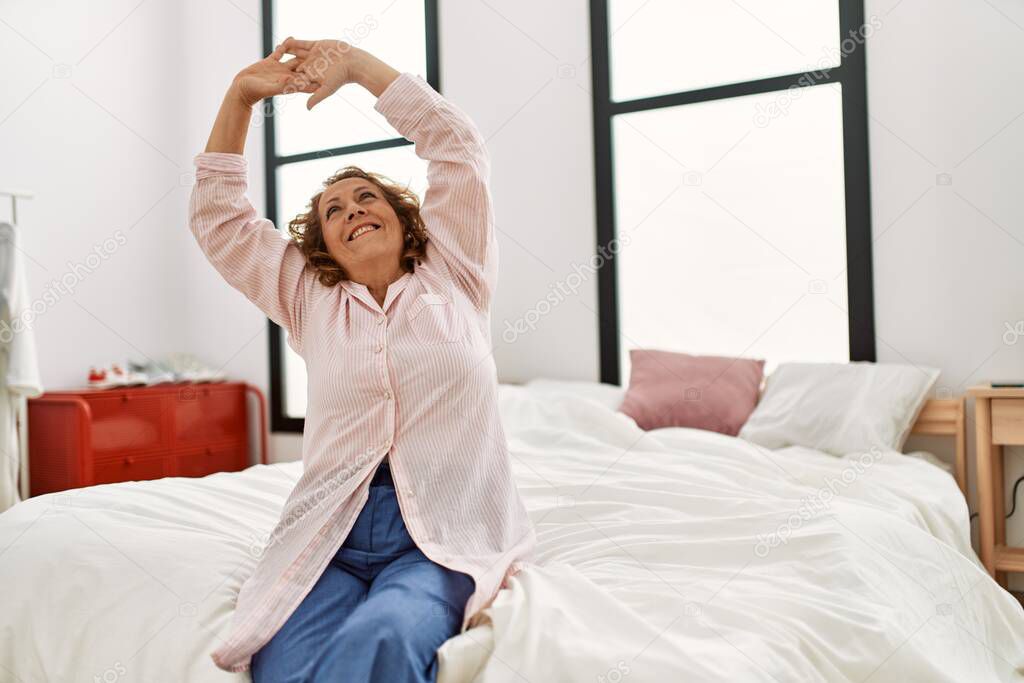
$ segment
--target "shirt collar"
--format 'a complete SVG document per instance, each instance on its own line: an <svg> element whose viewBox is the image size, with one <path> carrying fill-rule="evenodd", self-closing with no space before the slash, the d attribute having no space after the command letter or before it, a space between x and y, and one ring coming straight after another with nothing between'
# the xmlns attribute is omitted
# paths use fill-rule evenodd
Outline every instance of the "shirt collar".
<svg viewBox="0 0 1024 683"><path fill-rule="evenodd" d="M366 285L348 280L341 280L340 284L350 296L352 296L359 300L372 309L386 312L394 300L405 288L412 274L407 271L395 281L389 284L384 302L383 309L378 305L376 300L369 291Z"/></svg>

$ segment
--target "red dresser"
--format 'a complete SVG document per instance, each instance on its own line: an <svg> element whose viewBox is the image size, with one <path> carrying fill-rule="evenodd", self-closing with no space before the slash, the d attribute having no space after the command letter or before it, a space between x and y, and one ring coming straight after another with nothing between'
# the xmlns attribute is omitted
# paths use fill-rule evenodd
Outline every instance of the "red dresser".
<svg viewBox="0 0 1024 683"><path fill-rule="evenodd" d="M259 404L260 462L267 463L265 400L258 388L237 382L193 384L168 384L120 389L53 391L28 400L29 464L31 496L90 485L175 476L199 477L216 472L241 470L249 465L248 392L254 393Z"/></svg>

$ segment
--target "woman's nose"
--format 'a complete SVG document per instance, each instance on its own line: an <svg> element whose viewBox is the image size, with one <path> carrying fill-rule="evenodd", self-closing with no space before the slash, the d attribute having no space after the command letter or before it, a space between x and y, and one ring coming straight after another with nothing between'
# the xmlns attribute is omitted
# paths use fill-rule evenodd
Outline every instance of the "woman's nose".
<svg viewBox="0 0 1024 683"><path fill-rule="evenodd" d="M364 210L360 207L350 212L349 219L350 221L354 216L358 215L365 214L365 210Z"/></svg>

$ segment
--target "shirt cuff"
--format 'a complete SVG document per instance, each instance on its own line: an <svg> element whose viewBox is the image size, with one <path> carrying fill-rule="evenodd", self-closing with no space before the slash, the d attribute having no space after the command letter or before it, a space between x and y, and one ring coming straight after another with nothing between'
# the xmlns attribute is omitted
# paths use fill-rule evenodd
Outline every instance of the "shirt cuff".
<svg viewBox="0 0 1024 683"><path fill-rule="evenodd" d="M374 106L375 110L383 115L394 128L403 136L412 131L426 113L443 102L443 98L423 78L408 72L403 72L391 82L378 98Z"/></svg>
<svg viewBox="0 0 1024 683"><path fill-rule="evenodd" d="M248 160L242 155L238 154L221 152L205 152L196 155L193 162L197 170L195 175L197 180L215 175L234 174L248 175Z"/></svg>

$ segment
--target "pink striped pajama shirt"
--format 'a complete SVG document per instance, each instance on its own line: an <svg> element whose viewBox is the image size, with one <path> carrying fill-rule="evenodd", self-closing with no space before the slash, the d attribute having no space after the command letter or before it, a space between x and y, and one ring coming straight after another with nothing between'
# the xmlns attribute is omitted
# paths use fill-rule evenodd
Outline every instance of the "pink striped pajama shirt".
<svg viewBox="0 0 1024 683"><path fill-rule="evenodd" d="M367 498L373 471L386 455L390 462L402 515L413 541L432 561L473 576L477 587L467 603L461 630L467 630L508 578L532 558L536 538L512 477L507 444L497 408L497 378L491 348L489 309L496 283L498 254L488 183L490 167L484 140L469 118L417 76L403 72L381 95L374 106L429 164L422 214L429 236L424 260L389 286L383 307L378 304L364 285L346 280L331 288L320 284L297 246L268 220L258 218L247 198L247 162L241 154L203 153L195 156L196 180L190 203L190 227L206 257L231 286L240 291L288 333L288 343L305 361L308 373L308 406L302 448L304 469L255 568L240 590L229 636L211 655L219 668L232 671L248 670L253 655L275 634L309 592L349 532Z"/></svg>

